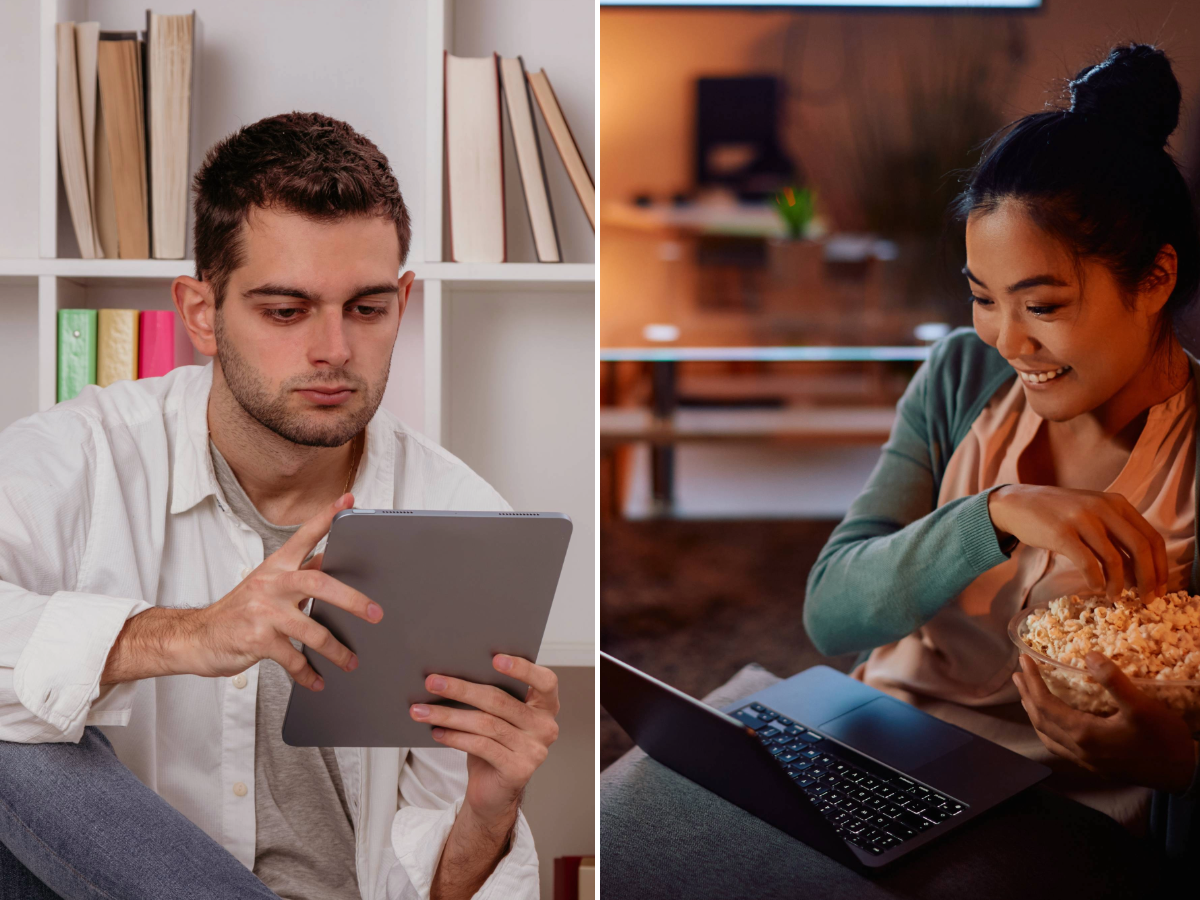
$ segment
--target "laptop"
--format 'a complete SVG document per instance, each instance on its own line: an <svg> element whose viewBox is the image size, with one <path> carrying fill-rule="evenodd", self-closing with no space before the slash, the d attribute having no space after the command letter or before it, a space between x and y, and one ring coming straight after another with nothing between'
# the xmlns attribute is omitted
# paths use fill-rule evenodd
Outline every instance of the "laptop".
<svg viewBox="0 0 1200 900"><path fill-rule="evenodd" d="M650 757L833 859L855 868L884 867L1049 776L1050 769L967 731L937 719L827 666L816 666L717 710L605 653L600 652L601 704Z"/></svg>

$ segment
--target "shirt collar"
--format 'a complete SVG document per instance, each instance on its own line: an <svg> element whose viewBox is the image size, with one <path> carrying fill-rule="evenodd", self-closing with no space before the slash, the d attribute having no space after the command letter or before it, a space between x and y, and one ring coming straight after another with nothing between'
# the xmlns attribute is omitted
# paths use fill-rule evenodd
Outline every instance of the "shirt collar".
<svg viewBox="0 0 1200 900"><path fill-rule="evenodd" d="M188 380L176 400L177 427L173 461L171 513L176 514L187 511L208 497L218 493L218 485L208 446L209 436L207 409L213 374L213 365L211 360L197 375ZM368 424L364 455L351 490L354 494L356 507L390 509L393 504L395 476L396 442L389 415L380 408Z"/></svg>

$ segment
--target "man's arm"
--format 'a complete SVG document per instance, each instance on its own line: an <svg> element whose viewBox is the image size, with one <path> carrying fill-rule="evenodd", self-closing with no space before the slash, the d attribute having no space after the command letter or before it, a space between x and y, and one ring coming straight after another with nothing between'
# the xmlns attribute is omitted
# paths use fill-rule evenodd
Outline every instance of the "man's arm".
<svg viewBox="0 0 1200 900"><path fill-rule="evenodd" d="M493 667L531 686L523 703L500 689L433 674L425 680L429 692L474 706L473 710L418 704L409 707L413 719L434 725L432 736L444 745L467 752L468 783L464 800L444 847L431 885L430 900L458 900L471 897L484 883L508 851L525 787L559 734L555 717L559 710L557 675L551 670L515 656L498 655L493 658Z"/></svg>

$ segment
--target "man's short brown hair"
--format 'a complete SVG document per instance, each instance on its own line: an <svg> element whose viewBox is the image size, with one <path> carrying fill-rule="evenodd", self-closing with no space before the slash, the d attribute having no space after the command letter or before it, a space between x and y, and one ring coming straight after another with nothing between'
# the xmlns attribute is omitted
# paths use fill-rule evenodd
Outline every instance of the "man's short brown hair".
<svg viewBox="0 0 1200 900"><path fill-rule="evenodd" d="M411 238L410 217L386 157L374 143L343 122L318 113L291 112L263 119L238 130L210 148L194 179L194 247L196 278L212 285L217 307L221 306L231 273L243 263L240 229L252 207L285 209L318 220L337 220L349 215L379 216L394 221L399 241L401 267L408 256Z"/></svg>

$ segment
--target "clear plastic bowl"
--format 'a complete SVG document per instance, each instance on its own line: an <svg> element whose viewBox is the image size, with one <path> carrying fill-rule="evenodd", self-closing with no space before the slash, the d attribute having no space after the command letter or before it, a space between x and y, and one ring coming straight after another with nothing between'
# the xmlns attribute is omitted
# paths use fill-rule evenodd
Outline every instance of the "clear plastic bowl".
<svg viewBox="0 0 1200 900"><path fill-rule="evenodd" d="M1049 607L1046 602L1022 609L1009 623L1008 633L1019 652L1030 656L1037 666L1049 690L1053 695L1077 710L1104 716L1117 712L1117 705L1105 687L1091 678L1086 669L1052 659L1026 643L1025 638L1028 633L1027 619L1030 615L1044 612ZM1130 679L1139 689L1162 702L1183 716L1193 731L1200 730L1200 680L1175 680L1135 677Z"/></svg>

